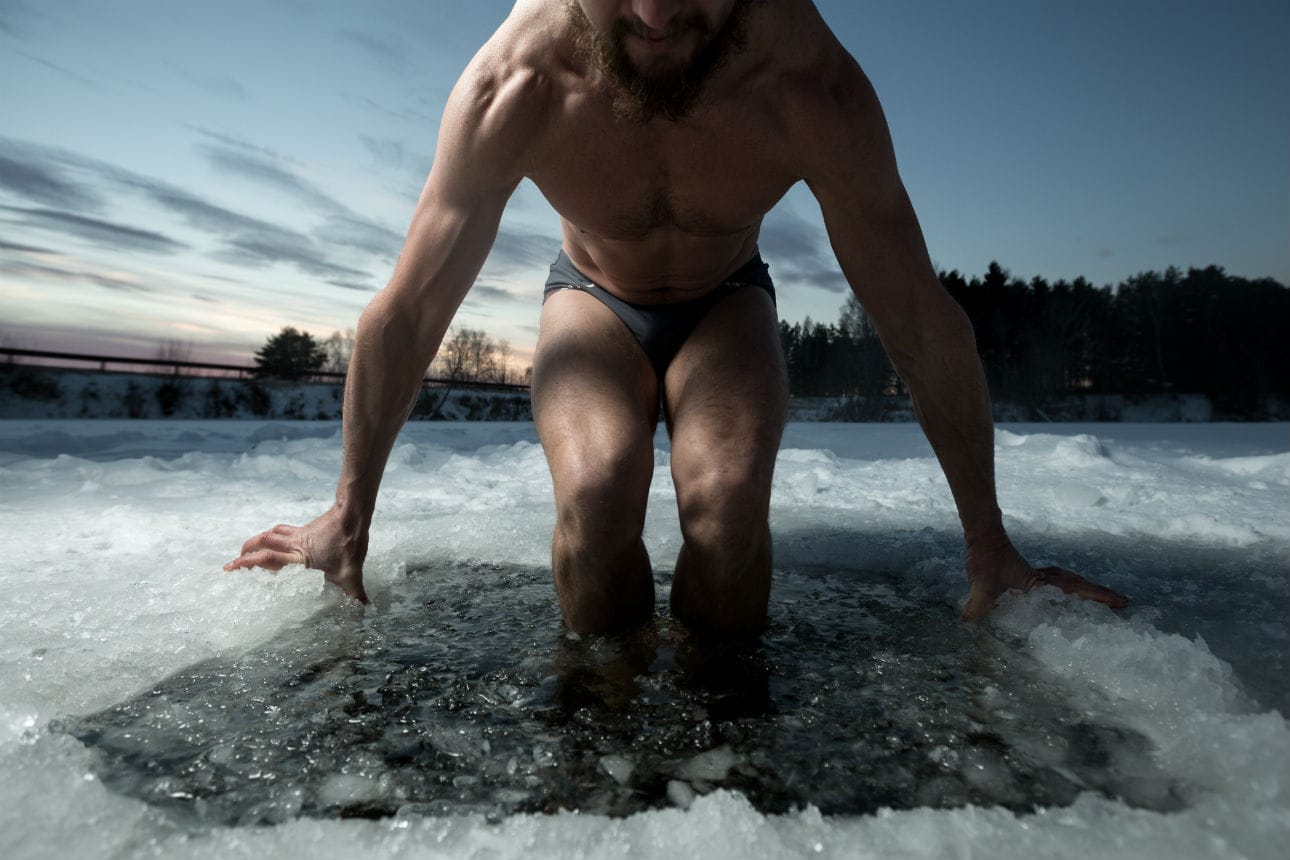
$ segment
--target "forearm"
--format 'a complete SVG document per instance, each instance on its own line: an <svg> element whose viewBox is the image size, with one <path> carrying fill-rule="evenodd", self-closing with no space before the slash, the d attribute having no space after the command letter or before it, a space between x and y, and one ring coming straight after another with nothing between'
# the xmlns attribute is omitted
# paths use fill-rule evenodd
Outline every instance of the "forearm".
<svg viewBox="0 0 1290 860"><path fill-rule="evenodd" d="M907 352L893 351L893 361L909 389L917 417L943 469L955 501L969 547L1005 540L995 487L993 425L987 384L970 324L957 306L945 310L923 331L920 342Z"/></svg>
<svg viewBox="0 0 1290 860"><path fill-rule="evenodd" d="M423 334L388 294L378 295L364 312L360 320L345 385L343 420L343 463L335 499L348 528L365 531L370 523L385 465L398 433L416 401L425 369L433 357L442 338L442 330Z"/></svg>

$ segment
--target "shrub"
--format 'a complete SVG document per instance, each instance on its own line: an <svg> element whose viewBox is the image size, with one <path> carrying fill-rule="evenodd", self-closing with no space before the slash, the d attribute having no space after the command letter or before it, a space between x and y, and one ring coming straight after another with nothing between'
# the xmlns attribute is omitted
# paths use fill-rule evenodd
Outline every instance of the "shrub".
<svg viewBox="0 0 1290 860"><path fill-rule="evenodd" d="M264 417L268 415L272 406L272 400L268 391L256 381L243 381L238 399L255 415L259 417Z"/></svg>
<svg viewBox="0 0 1290 860"><path fill-rule="evenodd" d="M175 412L177 407L187 393L184 385L175 378L165 380L156 390L155 396L163 416L172 416Z"/></svg>
<svg viewBox="0 0 1290 860"><path fill-rule="evenodd" d="M21 398L42 402L52 402L61 399L63 393L56 378L52 375L29 367L19 366L5 374L9 377L7 386Z"/></svg>

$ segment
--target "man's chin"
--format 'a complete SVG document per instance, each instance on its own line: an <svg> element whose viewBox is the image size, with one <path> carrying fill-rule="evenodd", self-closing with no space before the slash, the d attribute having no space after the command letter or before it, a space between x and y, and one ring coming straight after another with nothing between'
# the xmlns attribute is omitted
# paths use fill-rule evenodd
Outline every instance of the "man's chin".
<svg viewBox="0 0 1290 860"><path fill-rule="evenodd" d="M681 79L693 60L694 50L683 50L679 47L666 50L648 47L638 50L626 50L626 56L633 70L638 78L660 84Z"/></svg>

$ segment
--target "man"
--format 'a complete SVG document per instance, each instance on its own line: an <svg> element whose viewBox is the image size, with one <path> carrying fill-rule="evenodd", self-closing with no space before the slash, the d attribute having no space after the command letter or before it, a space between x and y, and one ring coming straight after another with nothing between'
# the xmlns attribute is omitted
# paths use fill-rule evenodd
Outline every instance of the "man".
<svg viewBox="0 0 1290 860"><path fill-rule="evenodd" d="M771 572L771 540L767 523L772 471L786 415L787 388L772 286L756 249L761 219L792 185L803 179L818 199L839 265L911 392L921 422L947 477L963 524L971 589L963 618L982 617L1004 591L1043 582L1118 607L1126 598L1055 567L1036 572L1013 548L1003 528L994 489L992 428L987 390L969 322L935 277L915 214L899 178L885 121L870 83L807 0L522 0L471 62L448 99L433 165L392 279L362 314L346 387L342 473L334 507L304 527L278 526L251 539L225 569L304 563L360 601L369 527L384 463L429 363L491 248L507 199L523 177L531 178L562 217L563 246L546 288L531 388L536 426L552 472L557 516L551 555L564 622L575 632L616 631L648 619L654 608L653 578L641 534L653 464L652 439L661 411L672 437L671 462L683 535L671 595L672 613L691 628L733 635L757 634L765 624Z"/></svg>

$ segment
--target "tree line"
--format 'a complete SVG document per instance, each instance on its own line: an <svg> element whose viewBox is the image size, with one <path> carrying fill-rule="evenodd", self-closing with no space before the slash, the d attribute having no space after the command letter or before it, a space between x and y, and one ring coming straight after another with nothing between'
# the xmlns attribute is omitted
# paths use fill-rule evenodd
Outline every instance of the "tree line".
<svg viewBox="0 0 1290 860"><path fill-rule="evenodd" d="M1290 402L1290 351L1284 347L1285 332L1290 331L1290 289L1270 278L1250 279L1230 275L1218 266L1139 273L1115 285L1095 286L1083 277L1051 282L1041 277L1021 281L994 261L983 276L966 278L956 270L938 272L940 282L970 318L993 398L1036 409L1070 394L1108 394L1142 397L1159 394L1201 394L1208 397L1219 415L1254 416L1270 397ZM864 309L849 296L836 322L779 323L792 395L800 397L838 397L873 402L906 394ZM527 383L529 374L517 374L510 364L511 346L478 330L462 328L449 333L428 373L451 383ZM256 353L256 364L263 376L304 378L323 370L344 374L353 348L353 330L322 340L286 327Z"/></svg>
<svg viewBox="0 0 1290 860"><path fill-rule="evenodd" d="M1290 351L1285 348L1286 331L1290 331L1290 289L1270 278L1250 279L1233 276L1216 266L1141 273L1112 286L1096 287L1083 278L1050 282L1040 276L1023 282L993 261L984 276L967 279L957 271L939 272L940 281L970 318L993 398L1036 408L1068 394L1118 394L1133 397L1160 394L1204 394L1218 413L1231 416L1255 415L1270 397L1290 402ZM905 393L869 319L852 296L844 305L837 323L804 322L779 325L793 395L799 396L864 397Z"/></svg>
<svg viewBox="0 0 1290 860"><path fill-rule="evenodd" d="M254 355L258 377L303 380L323 373L345 375L354 347L354 330L337 331L324 341L293 327L285 327L271 337ZM519 375L511 365L511 345L505 340L494 339L482 330L462 328L449 333L427 371L431 378L450 383L478 383L507 385L527 383L529 374ZM177 348L168 342L161 348L168 353Z"/></svg>

